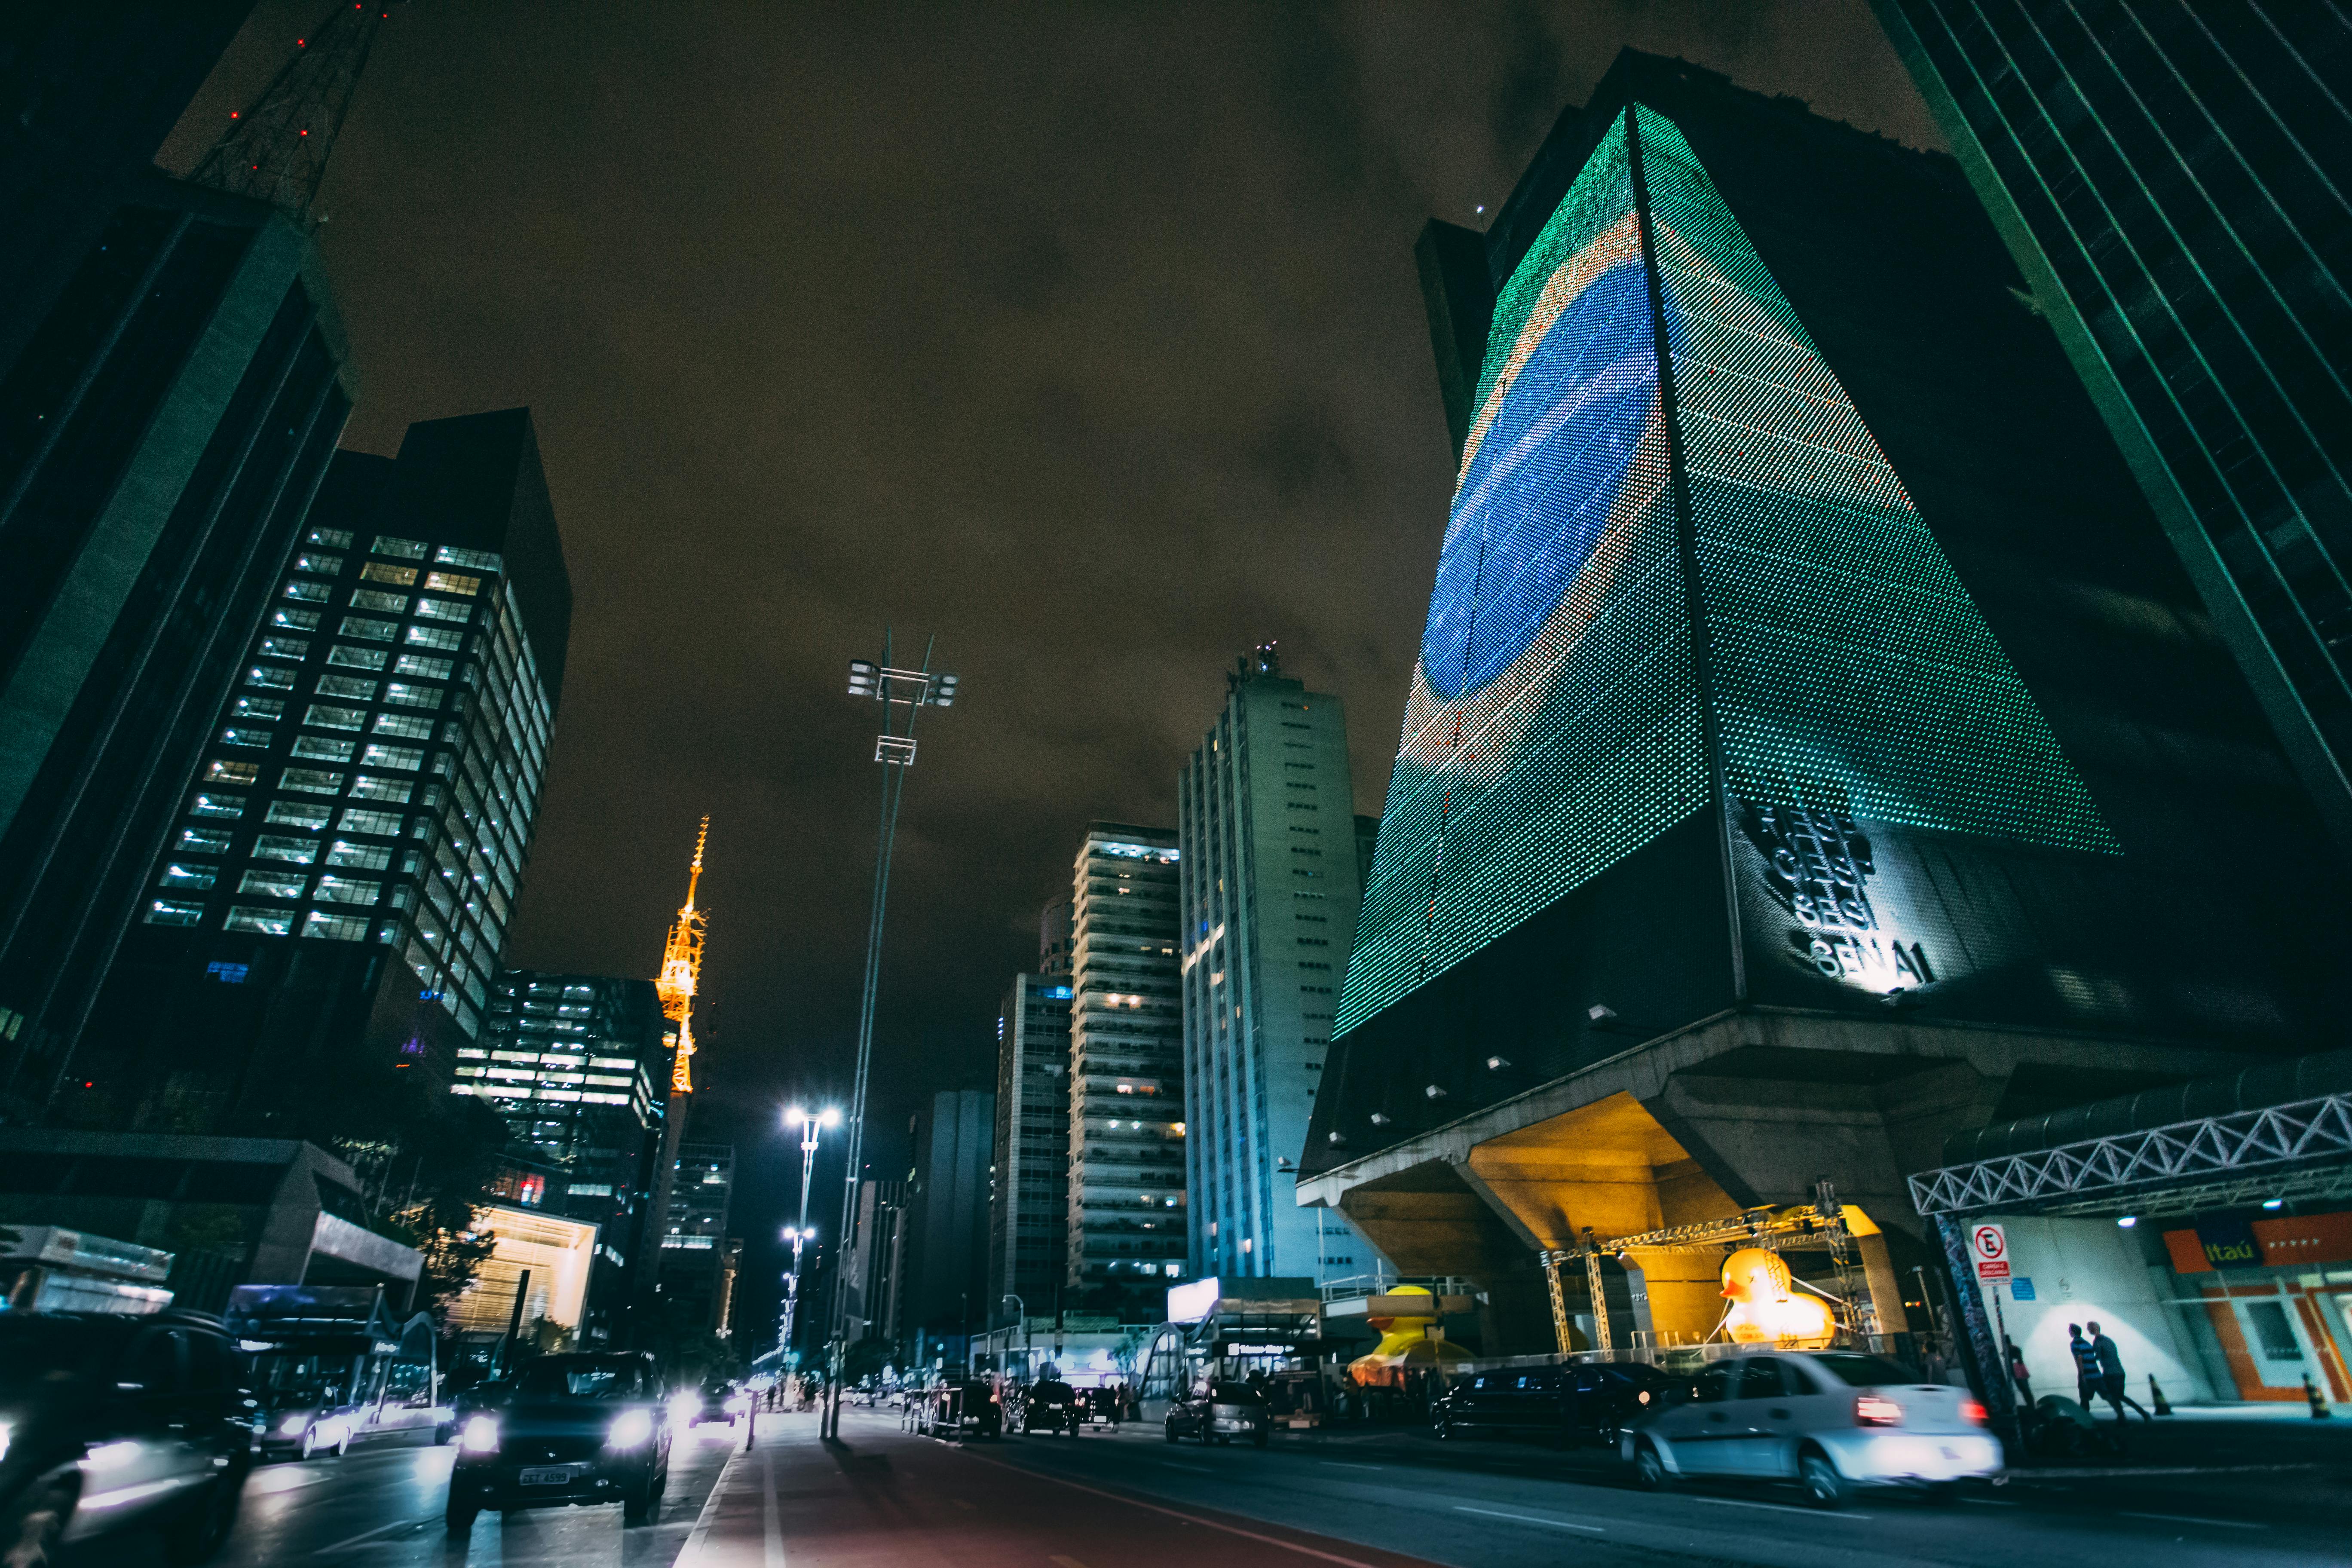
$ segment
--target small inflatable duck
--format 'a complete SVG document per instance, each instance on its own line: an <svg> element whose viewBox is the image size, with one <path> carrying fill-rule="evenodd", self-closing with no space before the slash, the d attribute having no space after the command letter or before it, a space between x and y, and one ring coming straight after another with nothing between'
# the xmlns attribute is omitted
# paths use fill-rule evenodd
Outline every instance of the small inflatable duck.
<svg viewBox="0 0 2352 1568"><path fill-rule="evenodd" d="M1737 1343L1770 1344L1794 1349L1822 1348L1832 1342L1835 1322L1828 1303L1819 1297L1797 1291L1788 1264L1774 1251L1750 1247L1731 1253L1721 1267L1722 1296L1731 1302L1721 1328L1727 1337Z"/></svg>

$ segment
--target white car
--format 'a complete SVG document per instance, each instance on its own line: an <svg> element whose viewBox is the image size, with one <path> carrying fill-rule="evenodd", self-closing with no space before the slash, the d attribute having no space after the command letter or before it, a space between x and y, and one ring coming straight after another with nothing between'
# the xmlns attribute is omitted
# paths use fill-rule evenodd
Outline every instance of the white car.
<svg viewBox="0 0 2352 1568"><path fill-rule="evenodd" d="M1815 1505L1834 1509L1860 1486L1923 1486L1946 1495L1961 1480L1993 1477L2003 1468L2000 1445L1986 1427L1986 1412L1965 1389L1920 1383L1908 1370L1882 1357L1849 1352L1771 1352L1720 1360L1704 1367L1685 1396L1636 1421L1622 1436L1622 1452L1644 1487L1662 1490L1681 1476L1799 1481Z"/></svg>

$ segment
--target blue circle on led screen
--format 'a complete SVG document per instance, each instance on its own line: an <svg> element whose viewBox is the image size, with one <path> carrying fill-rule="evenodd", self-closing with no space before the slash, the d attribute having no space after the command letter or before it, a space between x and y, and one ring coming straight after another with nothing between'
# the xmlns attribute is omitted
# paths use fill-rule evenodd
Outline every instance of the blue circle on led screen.
<svg viewBox="0 0 2352 1568"><path fill-rule="evenodd" d="M1574 581L1607 527L1654 405L1657 376L1645 277L1638 261L1628 261L1601 273L1560 312L1508 387L1459 485L1440 562L1421 655L1425 680L1440 698L1451 700L1478 689L1506 668L1529 646Z"/></svg>

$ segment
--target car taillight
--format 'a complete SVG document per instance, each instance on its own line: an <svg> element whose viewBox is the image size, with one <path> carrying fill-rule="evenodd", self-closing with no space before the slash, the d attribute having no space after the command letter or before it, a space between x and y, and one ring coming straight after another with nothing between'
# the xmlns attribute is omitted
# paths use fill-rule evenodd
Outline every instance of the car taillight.
<svg viewBox="0 0 2352 1568"><path fill-rule="evenodd" d="M1960 1413L1964 1419L1975 1425L1983 1426L1988 1424L1988 1412L1986 1406L1974 1399L1964 1399L1960 1405Z"/></svg>
<svg viewBox="0 0 2352 1568"><path fill-rule="evenodd" d="M1869 1426L1900 1426L1903 1415L1902 1406L1895 1402L1875 1394L1865 1394L1857 1397L1853 1407L1856 1425Z"/></svg>

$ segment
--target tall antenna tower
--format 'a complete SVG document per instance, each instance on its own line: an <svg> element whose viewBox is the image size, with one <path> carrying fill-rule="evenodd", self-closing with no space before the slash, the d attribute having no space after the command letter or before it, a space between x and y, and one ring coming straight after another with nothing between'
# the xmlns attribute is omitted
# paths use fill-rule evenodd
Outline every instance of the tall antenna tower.
<svg viewBox="0 0 2352 1568"><path fill-rule="evenodd" d="M697 906L696 899L709 826L709 816L703 816L690 868L688 896L669 931L656 988L666 1016L679 1026L673 1071L672 1094L693 1093L689 1060L695 1051L691 1035L691 1009L697 991L706 932L706 913Z"/></svg>
<svg viewBox="0 0 2352 1568"><path fill-rule="evenodd" d="M317 27L297 40L294 55L250 105L232 114L230 126L189 177L195 183L267 202L299 220L309 218L335 142L378 32L396 0L338 0Z"/></svg>

